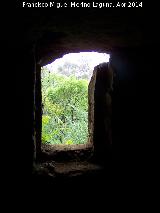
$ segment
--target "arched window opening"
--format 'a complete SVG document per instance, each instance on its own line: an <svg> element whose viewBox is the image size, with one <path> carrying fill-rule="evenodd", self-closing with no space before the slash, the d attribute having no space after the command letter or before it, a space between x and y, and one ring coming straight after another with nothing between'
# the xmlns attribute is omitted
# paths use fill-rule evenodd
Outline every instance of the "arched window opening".
<svg viewBox="0 0 160 213"><path fill-rule="evenodd" d="M42 144L60 147L74 147L86 145L90 145L89 134L90 134L89 127L90 126L88 118L90 113L88 110L89 108L89 97L92 97L87 93L91 93L94 91L88 89L93 73L94 67L99 64L104 62L108 62L110 57L107 53L87 52L81 52L79 53L72 53L64 55L62 58L56 60L52 63L42 67L41 72L41 81L42 103L42 125L41 140Z"/></svg>

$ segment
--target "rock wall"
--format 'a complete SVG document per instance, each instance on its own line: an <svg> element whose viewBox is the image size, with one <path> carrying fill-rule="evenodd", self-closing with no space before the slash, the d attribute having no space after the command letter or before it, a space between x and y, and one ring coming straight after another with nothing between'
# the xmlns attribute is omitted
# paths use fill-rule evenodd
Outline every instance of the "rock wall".
<svg viewBox="0 0 160 213"><path fill-rule="evenodd" d="M112 99L111 95L113 82L113 70L110 68L108 63L103 63L95 67L96 79L94 94L94 132L93 136L94 144L94 157L99 161L103 161L105 160L107 154L107 158L109 157L108 153L111 148L112 140L112 129L111 125L112 115Z"/></svg>
<svg viewBox="0 0 160 213"><path fill-rule="evenodd" d="M93 145L94 145L93 142L94 126L94 113L95 99L94 95L95 91L95 86L96 80L97 70L98 69L94 68L92 77L91 78L88 88L88 134L89 132L88 142L92 144Z"/></svg>

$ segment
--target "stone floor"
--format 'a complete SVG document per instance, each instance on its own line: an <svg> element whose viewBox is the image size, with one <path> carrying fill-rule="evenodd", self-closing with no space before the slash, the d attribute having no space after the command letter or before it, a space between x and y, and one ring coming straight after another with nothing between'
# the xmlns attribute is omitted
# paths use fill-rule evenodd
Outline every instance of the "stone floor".
<svg viewBox="0 0 160 213"><path fill-rule="evenodd" d="M40 163L35 166L34 169L33 174L37 176L38 175L45 176L49 176L54 178L59 177L71 177L83 175L87 174L91 174L96 172L100 172L103 168L99 165L91 163L86 161L82 162L74 161L62 162L49 161L41 163Z"/></svg>

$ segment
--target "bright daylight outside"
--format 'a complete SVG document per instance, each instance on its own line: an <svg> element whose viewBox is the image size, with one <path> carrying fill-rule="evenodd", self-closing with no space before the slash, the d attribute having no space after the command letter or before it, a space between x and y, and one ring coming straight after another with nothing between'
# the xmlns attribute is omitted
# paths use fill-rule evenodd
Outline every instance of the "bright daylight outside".
<svg viewBox="0 0 160 213"><path fill-rule="evenodd" d="M78 53L72 53L64 55L62 58L56 60L52 63L42 67L41 72L42 96L42 144L59 145L74 145L83 144L87 143L88 135L88 86L95 66L101 63L109 61L109 55L104 53L90 52L82 52Z"/></svg>

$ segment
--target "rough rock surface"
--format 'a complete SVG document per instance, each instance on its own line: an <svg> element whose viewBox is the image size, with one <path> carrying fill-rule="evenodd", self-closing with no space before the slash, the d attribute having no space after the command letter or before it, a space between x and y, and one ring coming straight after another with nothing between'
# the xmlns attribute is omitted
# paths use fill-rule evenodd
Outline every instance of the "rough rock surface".
<svg viewBox="0 0 160 213"><path fill-rule="evenodd" d="M102 167L99 165L93 164L86 161L79 161L61 162L51 161L47 161L45 162L40 164L36 164L33 170L33 174L35 175L44 176L49 176L54 178L61 177L72 177L86 174L90 174L102 170Z"/></svg>

